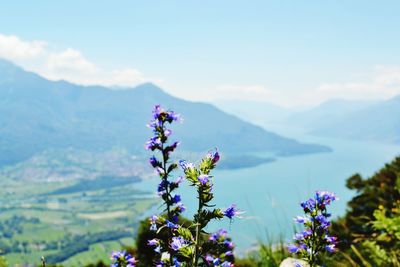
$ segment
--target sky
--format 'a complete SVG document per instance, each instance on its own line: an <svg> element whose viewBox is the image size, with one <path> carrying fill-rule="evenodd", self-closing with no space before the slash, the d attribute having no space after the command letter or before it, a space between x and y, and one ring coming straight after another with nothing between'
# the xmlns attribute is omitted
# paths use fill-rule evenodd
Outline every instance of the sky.
<svg viewBox="0 0 400 267"><path fill-rule="evenodd" d="M122 88L131 87L144 82L156 83L171 94L188 100L214 102L225 101L248 101L267 102L288 107L315 105L327 100L336 98L366 100L386 99L400 93L400 1L337 0L333 1L310 0L242 1L228 0L176 1L172 0L154 1L116 0L112 1L50 0L18 1L0 1L0 56L52 80L62 79L81 84L98 84Z"/></svg>

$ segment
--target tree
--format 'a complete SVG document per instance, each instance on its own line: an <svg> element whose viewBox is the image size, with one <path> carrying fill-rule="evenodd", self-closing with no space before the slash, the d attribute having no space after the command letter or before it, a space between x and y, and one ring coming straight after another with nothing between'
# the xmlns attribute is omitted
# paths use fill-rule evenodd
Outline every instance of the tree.
<svg viewBox="0 0 400 267"><path fill-rule="evenodd" d="M340 250L346 253L341 255L346 258L350 258L363 265L367 260L371 261L370 266L383 266L380 264L390 264L386 266L399 266L388 262L393 262L393 253L400 253L399 248L399 230L397 225L400 221L400 215L399 211L400 203L400 157L396 157L391 163L387 164L380 170L369 178L364 179L358 174L354 175L347 180L346 186L350 189L356 191L356 195L348 202L348 208L345 215L334 222L332 230L334 235L338 236L340 241L339 246Z"/></svg>

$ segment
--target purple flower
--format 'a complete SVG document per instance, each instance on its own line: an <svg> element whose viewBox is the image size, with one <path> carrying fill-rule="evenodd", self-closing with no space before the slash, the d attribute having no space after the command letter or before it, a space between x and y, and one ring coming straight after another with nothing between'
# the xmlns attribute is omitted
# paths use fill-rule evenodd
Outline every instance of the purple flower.
<svg viewBox="0 0 400 267"><path fill-rule="evenodd" d="M177 194L175 195L174 196L172 199L173 202L176 203L180 202L181 200L181 196Z"/></svg>
<svg viewBox="0 0 400 267"><path fill-rule="evenodd" d="M160 114L162 110L162 109L160 104L156 104L153 109L153 115L154 119L158 119L158 117Z"/></svg>
<svg viewBox="0 0 400 267"><path fill-rule="evenodd" d="M172 134L172 130L170 129L166 129L164 130L164 134L167 138L168 137Z"/></svg>
<svg viewBox="0 0 400 267"><path fill-rule="evenodd" d="M164 169L160 167L156 167L155 169L157 173L161 176L164 176L165 174L165 170Z"/></svg>
<svg viewBox="0 0 400 267"><path fill-rule="evenodd" d="M169 182L166 180L162 180L159 184L157 189L158 193L161 193L166 190L167 187Z"/></svg>
<svg viewBox="0 0 400 267"><path fill-rule="evenodd" d="M307 238L312 235L312 230L310 229L306 229L301 233L305 239L306 238Z"/></svg>
<svg viewBox="0 0 400 267"><path fill-rule="evenodd" d="M154 137L153 137L148 141L146 142L145 147L148 151L149 150L155 151L153 150L160 148L162 143L161 144L161 140L156 136Z"/></svg>
<svg viewBox="0 0 400 267"><path fill-rule="evenodd" d="M329 227L330 225L330 223L324 215L319 215L314 218L314 219L317 225L318 225L323 229L325 229Z"/></svg>
<svg viewBox="0 0 400 267"><path fill-rule="evenodd" d="M125 257L126 251L116 251L112 253L111 258L112 259L116 260L120 259L124 259Z"/></svg>
<svg viewBox="0 0 400 267"><path fill-rule="evenodd" d="M177 224L179 220L179 216L175 214L175 215L172 216L171 221L172 222L176 224Z"/></svg>
<svg viewBox="0 0 400 267"><path fill-rule="evenodd" d="M168 110L168 111L163 109L160 105L155 105L153 109L153 121L151 122L155 122L159 121L172 123L173 121L177 121L180 119L180 115L172 111Z"/></svg>
<svg viewBox="0 0 400 267"><path fill-rule="evenodd" d="M209 151L207 155L207 157L211 159L211 160L214 164L218 162L220 158L220 156L217 149L214 151Z"/></svg>
<svg viewBox="0 0 400 267"><path fill-rule="evenodd" d="M150 227L150 231L157 231L157 225L155 224L151 224Z"/></svg>
<svg viewBox="0 0 400 267"><path fill-rule="evenodd" d="M221 238L224 238L224 240L227 236L227 231L224 229L220 229L216 232L211 234L209 238L210 241L217 241Z"/></svg>
<svg viewBox="0 0 400 267"><path fill-rule="evenodd" d="M337 241L336 237L333 237L329 235L328 229L331 224L327 217L331 216L327 212L326 206L336 199L336 196L332 193L325 191L317 191L314 198L311 198L301 203L301 206L305 212L305 216L298 216L295 218L295 222L304 224L305 228L301 233L294 234L294 244L289 245L288 248L291 253L295 253L300 252L302 257L306 259L311 264L315 263L315 260L318 260L323 251L333 252L331 253L338 251L335 245Z"/></svg>
<svg viewBox="0 0 400 267"><path fill-rule="evenodd" d="M235 244L233 242L226 240L224 241L224 245L226 245L229 249L233 249L235 246Z"/></svg>
<svg viewBox="0 0 400 267"><path fill-rule="evenodd" d="M120 267L124 266L129 267L135 267L137 262L137 260L125 251L120 251L122 252L117 251L112 253L111 258L113 260L117 262L112 263L111 266L114 267Z"/></svg>
<svg viewBox="0 0 400 267"><path fill-rule="evenodd" d="M298 240L302 240L304 237L302 233L296 233L293 239Z"/></svg>
<svg viewBox="0 0 400 267"><path fill-rule="evenodd" d="M184 160L180 160L179 163L181 167L184 171L194 169L194 164L192 163L188 163L188 162Z"/></svg>
<svg viewBox="0 0 400 267"><path fill-rule="evenodd" d="M174 182L174 183L179 184L182 182L184 178L181 176L179 176Z"/></svg>
<svg viewBox="0 0 400 267"><path fill-rule="evenodd" d="M158 216L154 215L152 215L149 219L151 225L150 226L150 230L153 231L157 231L157 227L156 223L158 219Z"/></svg>
<svg viewBox="0 0 400 267"><path fill-rule="evenodd" d="M166 226L171 229L177 229L178 227L178 225L174 224L174 223L168 220L166 222Z"/></svg>
<svg viewBox="0 0 400 267"><path fill-rule="evenodd" d="M308 248L306 244L302 243L299 244L299 249L306 250L308 250Z"/></svg>
<svg viewBox="0 0 400 267"><path fill-rule="evenodd" d="M150 246L156 246L160 244L159 240L157 239L152 239L147 241L149 242L147 244Z"/></svg>
<svg viewBox="0 0 400 267"><path fill-rule="evenodd" d="M172 111L169 111L167 114L167 121L169 122L176 121L180 121L181 119L180 115Z"/></svg>
<svg viewBox="0 0 400 267"><path fill-rule="evenodd" d="M186 208L183 203L177 203L176 209L177 207L178 212L182 213L183 212L187 209Z"/></svg>
<svg viewBox="0 0 400 267"><path fill-rule="evenodd" d="M168 153L170 153L174 151L180 143L181 142L176 141L174 142L169 146L165 148L165 151Z"/></svg>
<svg viewBox="0 0 400 267"><path fill-rule="evenodd" d="M223 214L230 219L231 219L236 216L240 214L240 212L237 208L235 204L232 204L232 205L223 211Z"/></svg>
<svg viewBox="0 0 400 267"><path fill-rule="evenodd" d="M326 235L325 238L328 243L336 244L337 242L337 237Z"/></svg>
<svg viewBox="0 0 400 267"><path fill-rule="evenodd" d="M333 201L337 199L336 195L333 193L326 191L316 191L316 198L317 202L318 202L326 206L327 205L328 205Z"/></svg>
<svg viewBox="0 0 400 267"><path fill-rule="evenodd" d="M151 239L147 241L147 245L153 247L155 246L154 251L158 253L162 252L161 251L160 240L159 240L155 238L154 238L152 239Z"/></svg>
<svg viewBox="0 0 400 267"><path fill-rule="evenodd" d="M181 267L182 265L182 263L177 260L178 259L174 257L173 260L173 267Z"/></svg>
<svg viewBox="0 0 400 267"><path fill-rule="evenodd" d="M302 216L296 216L294 219L296 223L300 223L302 224L307 222L310 220L306 217Z"/></svg>
<svg viewBox="0 0 400 267"><path fill-rule="evenodd" d="M154 132L156 132L158 128L159 129L162 125L162 121L157 120L154 120L150 121L147 125L147 127L152 128Z"/></svg>
<svg viewBox="0 0 400 267"><path fill-rule="evenodd" d="M290 243L287 247L289 252L292 253L297 253L299 251L299 247L295 245L291 244Z"/></svg>
<svg viewBox="0 0 400 267"><path fill-rule="evenodd" d="M212 256L208 254L207 254L205 258L207 262L212 262L214 258Z"/></svg>
<svg viewBox="0 0 400 267"><path fill-rule="evenodd" d="M337 249L335 245L334 244L330 244L325 246L326 251L331 252L329 253L333 253L337 251Z"/></svg>
<svg viewBox="0 0 400 267"><path fill-rule="evenodd" d="M152 166L154 168L158 166L158 164L159 166L158 161L155 156L152 156L149 160L149 162Z"/></svg>
<svg viewBox="0 0 400 267"><path fill-rule="evenodd" d="M152 223L156 223L157 219L158 221L158 216L156 215L152 215L150 218L150 222Z"/></svg>
<svg viewBox="0 0 400 267"><path fill-rule="evenodd" d="M225 254L225 256L233 256L233 252L231 251L226 251Z"/></svg>
<svg viewBox="0 0 400 267"><path fill-rule="evenodd" d="M199 176L198 175L198 180L202 185L206 185L208 183L209 179L210 176L208 175L203 174Z"/></svg>
<svg viewBox="0 0 400 267"><path fill-rule="evenodd" d="M213 258L212 264L213 262L214 266L218 266L220 262L220 259L219 258L215 258L214 260Z"/></svg>
<svg viewBox="0 0 400 267"><path fill-rule="evenodd" d="M171 248L176 251L180 249L184 246L186 246L187 242L181 237L172 237Z"/></svg>
<svg viewBox="0 0 400 267"><path fill-rule="evenodd" d="M128 265L127 263L126 267L136 267L137 260L133 257L127 260Z"/></svg>
<svg viewBox="0 0 400 267"><path fill-rule="evenodd" d="M314 209L316 205L316 201L314 199L310 198L310 199L306 201L301 203L301 207L303 208L304 212L308 213L314 210Z"/></svg>

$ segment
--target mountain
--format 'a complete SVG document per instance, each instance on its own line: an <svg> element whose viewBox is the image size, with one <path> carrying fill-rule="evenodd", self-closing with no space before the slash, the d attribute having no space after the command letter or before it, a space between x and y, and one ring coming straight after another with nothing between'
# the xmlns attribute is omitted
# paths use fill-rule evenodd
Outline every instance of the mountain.
<svg viewBox="0 0 400 267"><path fill-rule="evenodd" d="M235 154L265 151L281 155L287 155L330 151L328 147L311 144L303 144L291 139L285 138L223 112L210 104L191 102L170 96L154 84L148 83L127 90L115 90L100 86L82 86L63 81L49 81L34 73L28 72L4 60L0 60L0 165L11 164L28 158L37 153L50 148L55 149L71 148L89 151L105 151L115 147L125 148L134 153L143 153L144 143L152 133L145 125L150 118L153 105L159 103L182 114L184 118L184 123L173 128L177 135L173 135L182 142L181 150L186 151L204 151L217 146L222 152Z"/></svg>
<svg viewBox="0 0 400 267"><path fill-rule="evenodd" d="M339 100L327 102L313 109L306 112L296 114L290 117L288 122L292 124L296 124L302 127L307 128L309 133L316 135L355 139L360 139L380 141L394 143L400 143L400 107L400 95L385 101L349 101Z"/></svg>
<svg viewBox="0 0 400 267"><path fill-rule="evenodd" d="M228 113L234 114L243 120L251 122L255 124L264 126L268 125L272 125L280 123L286 119L289 115L293 113L293 110L282 107L271 103L258 101L242 100L220 100L215 102L218 107L224 111Z"/></svg>
<svg viewBox="0 0 400 267"><path fill-rule="evenodd" d="M348 114L355 111L363 109L375 103L376 102L364 101L357 101L338 99L333 99L324 102L317 106L300 112L295 113L289 116L285 121L289 124L295 125L302 128L311 129L315 129L320 127L325 124L330 124L334 121L339 121Z"/></svg>

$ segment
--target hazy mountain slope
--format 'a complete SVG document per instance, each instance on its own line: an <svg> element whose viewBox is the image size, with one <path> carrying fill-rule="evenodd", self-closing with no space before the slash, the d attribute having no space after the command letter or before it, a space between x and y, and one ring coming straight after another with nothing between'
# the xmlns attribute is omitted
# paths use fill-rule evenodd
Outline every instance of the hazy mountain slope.
<svg viewBox="0 0 400 267"><path fill-rule="evenodd" d="M288 116L294 112L293 110L275 105L271 103L243 100L221 100L216 102L216 105L224 111L231 114L235 114L242 119L262 126L279 123L287 119Z"/></svg>
<svg viewBox="0 0 400 267"><path fill-rule="evenodd" d="M373 140L387 142L400 143L400 95L386 101L372 105L363 109L351 112L341 117L340 120L333 121L331 125L321 125L312 130L312 133L320 135L325 135L349 138Z"/></svg>
<svg viewBox="0 0 400 267"><path fill-rule="evenodd" d="M288 117L286 122L303 128L307 128L311 131L320 127L324 125L329 125L336 121L340 122L347 114L363 109L376 103L371 101L356 101L337 99L332 99L334 100L329 100L313 108L303 111L295 113Z"/></svg>
<svg viewBox="0 0 400 267"><path fill-rule="evenodd" d="M152 132L145 126L151 115L152 106L158 103L182 113L185 119L184 124L176 126L177 137L182 141L182 149L195 151L204 150L217 146L225 152L243 153L258 151L269 151L281 154L292 154L330 151L327 147L316 145L301 144L294 140L285 138L229 115L208 104L189 102L170 96L153 84L144 84L132 89L122 90L113 90L98 86L80 86L62 81L49 81L37 75L23 70L5 61L0 61L0 163L5 164L19 161L48 148L66 148L71 147L91 151L104 151L116 146L123 147L135 152L143 152L143 144Z"/></svg>
<svg viewBox="0 0 400 267"><path fill-rule="evenodd" d="M385 101L375 102L349 101L333 101L323 104L318 107L303 113L299 113L290 117L289 122L308 129L308 132L316 135L349 138L374 140L379 141L400 143L400 108L400 95L391 99Z"/></svg>

